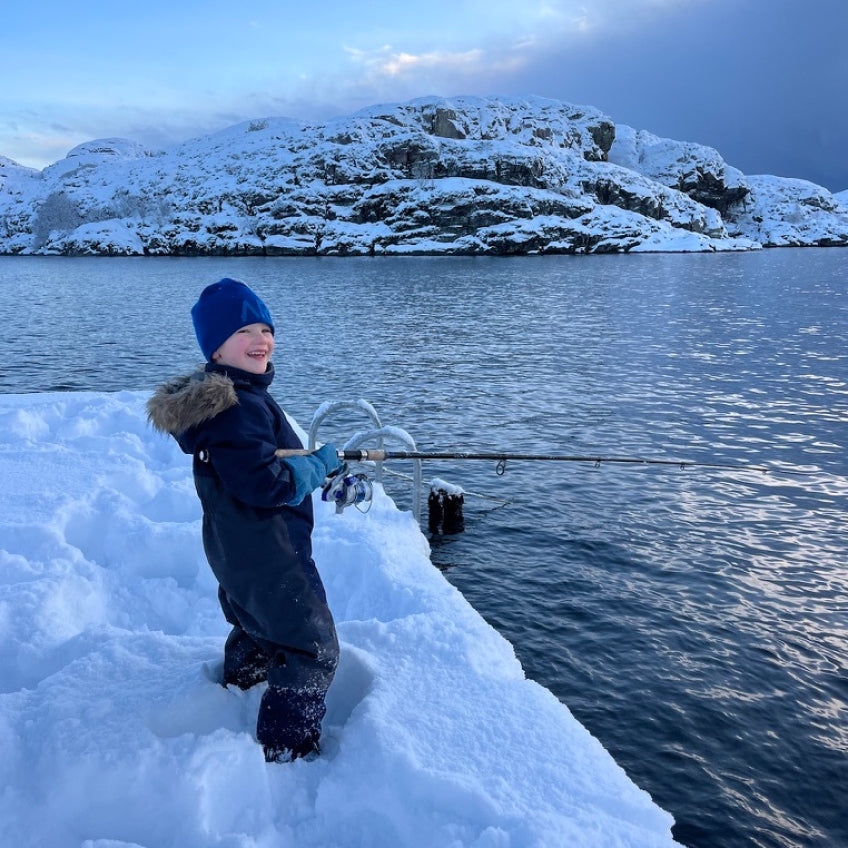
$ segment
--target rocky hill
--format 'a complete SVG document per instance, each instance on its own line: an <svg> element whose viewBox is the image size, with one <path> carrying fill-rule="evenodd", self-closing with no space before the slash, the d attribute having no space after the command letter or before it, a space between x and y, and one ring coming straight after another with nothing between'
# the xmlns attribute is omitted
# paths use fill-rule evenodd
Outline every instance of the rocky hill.
<svg viewBox="0 0 848 848"><path fill-rule="evenodd" d="M848 244L848 205L819 186L799 180L741 174L711 148L662 138L618 124L597 109L537 98L481 98L419 99L405 103L371 107L344 118L312 125L281 118L258 119L159 152L122 138L86 142L43 171L28 169L0 156L0 254L334 255L593 253L605 252L747 250L767 246Z"/></svg>

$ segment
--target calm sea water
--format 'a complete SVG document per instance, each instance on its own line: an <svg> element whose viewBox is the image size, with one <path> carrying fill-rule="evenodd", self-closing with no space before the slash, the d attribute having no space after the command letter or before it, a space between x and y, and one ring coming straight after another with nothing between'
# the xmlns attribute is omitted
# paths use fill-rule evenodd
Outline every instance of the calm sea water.
<svg viewBox="0 0 848 848"><path fill-rule="evenodd" d="M692 848L848 846L848 497L848 251L806 249L728 255L598 257L339 259L141 259L0 258L0 392L146 389L199 363L188 312L202 286L226 274L246 280L266 298L278 322L276 395L304 425L321 401L368 399L388 424L408 429L421 449L582 453L762 464L804 475L688 468L512 462L501 477L485 462L425 464L425 475L447 478L467 489L465 533L432 539L434 563L513 644L528 673L558 695L636 781L676 817L675 837ZM321 437L343 439L366 422L339 422ZM409 504L409 484L389 477L386 485L401 504Z"/></svg>

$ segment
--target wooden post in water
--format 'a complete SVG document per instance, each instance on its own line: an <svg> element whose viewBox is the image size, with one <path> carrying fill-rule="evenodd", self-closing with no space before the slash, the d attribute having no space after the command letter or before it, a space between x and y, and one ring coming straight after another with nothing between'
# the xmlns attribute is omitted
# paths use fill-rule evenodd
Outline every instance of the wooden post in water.
<svg viewBox="0 0 848 848"><path fill-rule="evenodd" d="M431 534L442 535L451 535L463 532L464 526L463 506L464 502L463 490L459 487L440 479L434 479L430 485L430 493L428 499L429 521L429 529Z"/></svg>

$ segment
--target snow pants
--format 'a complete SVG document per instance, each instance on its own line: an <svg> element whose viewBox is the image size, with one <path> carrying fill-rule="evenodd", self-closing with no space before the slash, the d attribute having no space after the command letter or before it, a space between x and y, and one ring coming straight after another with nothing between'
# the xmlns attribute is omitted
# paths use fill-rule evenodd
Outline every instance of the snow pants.
<svg viewBox="0 0 848 848"><path fill-rule="evenodd" d="M219 584L219 598L225 617L233 627L225 645L224 683L246 688L267 679L268 687L261 700L257 724L257 739L265 749L267 758L305 755L316 747L325 710L325 697L338 665L339 645L324 587L311 555L312 501L294 509L270 510L251 507L227 495L217 478L194 476L203 507L203 542L207 558Z"/></svg>
<svg viewBox="0 0 848 848"><path fill-rule="evenodd" d="M316 749L321 730L321 723L326 711L325 698L338 662L338 646L334 628L327 643L316 653L306 652L296 646L278 644L246 630L240 622L238 604L230 599L223 588L219 586L219 599L224 614L232 629L226 641L224 655L224 685L234 685L245 690L266 680L268 687L262 697L257 720L257 739L263 746L270 760L277 754L300 756Z"/></svg>

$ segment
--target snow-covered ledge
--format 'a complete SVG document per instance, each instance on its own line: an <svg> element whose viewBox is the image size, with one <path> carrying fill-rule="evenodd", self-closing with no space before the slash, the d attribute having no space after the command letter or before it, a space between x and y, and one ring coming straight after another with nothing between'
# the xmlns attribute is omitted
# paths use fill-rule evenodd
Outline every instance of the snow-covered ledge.
<svg viewBox="0 0 848 848"><path fill-rule="evenodd" d="M430 848L553 848L557 846L655 848L673 845L671 816L657 807L551 693L525 677L510 644L495 632L430 563L428 544L409 513L401 512L378 486L371 512L335 514L333 506L316 500L315 554L337 619L342 648L340 668L329 695L322 756L314 761L268 766L252 734L261 686L246 693L223 689L216 681L226 629L200 542L200 513L186 456L147 427L142 393L127 393L0 395L0 677L1 817L6 841L20 848L135 848L256 846Z"/></svg>

